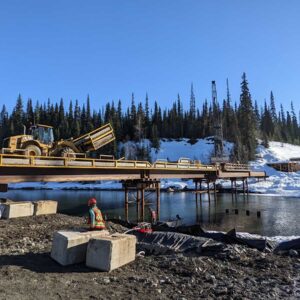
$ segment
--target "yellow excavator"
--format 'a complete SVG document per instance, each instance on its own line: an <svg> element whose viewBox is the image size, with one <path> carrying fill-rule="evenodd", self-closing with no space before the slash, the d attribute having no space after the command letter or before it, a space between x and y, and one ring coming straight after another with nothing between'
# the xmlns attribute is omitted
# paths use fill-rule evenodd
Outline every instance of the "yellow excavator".
<svg viewBox="0 0 300 300"><path fill-rule="evenodd" d="M54 127L40 124L32 125L29 129L29 134L26 134L26 128L24 125L24 134L8 137L3 140L3 146L0 153L11 154L17 154L31 156L48 156L71 157L85 157L88 152L96 150L113 141L115 137L112 126L108 123L98 128L75 139L71 138L66 140L54 141L53 128Z"/></svg>

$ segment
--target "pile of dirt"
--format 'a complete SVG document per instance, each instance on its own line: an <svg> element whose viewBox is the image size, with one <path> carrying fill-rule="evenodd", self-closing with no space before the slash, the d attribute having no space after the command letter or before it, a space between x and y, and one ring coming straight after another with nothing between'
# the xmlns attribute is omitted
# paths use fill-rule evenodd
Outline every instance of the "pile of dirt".
<svg viewBox="0 0 300 300"><path fill-rule="evenodd" d="M138 255L136 261L110 273L100 272L88 268L83 264L65 267L60 266L50 258L49 254L51 247L53 233L58 230L82 228L85 222L83 218L57 214L52 216L43 216L6 220L0 220L0 299L144 299L189 299L210 298L237 299L296 298L300 297L300 257L293 255L282 255L261 252L255 249L250 249L243 245L226 245L211 253L196 252ZM126 228L108 221L107 226L111 232L125 232Z"/></svg>

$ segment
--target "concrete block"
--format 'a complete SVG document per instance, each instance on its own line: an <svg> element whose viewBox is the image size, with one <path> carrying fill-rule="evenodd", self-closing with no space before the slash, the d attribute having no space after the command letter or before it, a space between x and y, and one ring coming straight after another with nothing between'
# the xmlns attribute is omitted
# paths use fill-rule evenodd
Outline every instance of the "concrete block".
<svg viewBox="0 0 300 300"><path fill-rule="evenodd" d="M89 267L108 272L113 270L135 260L136 252L136 238L134 235L118 234L114 234L106 237L98 238L94 238L90 240L88 245L86 259L86 265Z"/></svg>
<svg viewBox="0 0 300 300"><path fill-rule="evenodd" d="M35 216L40 215L56 214L57 212L57 205L58 205L57 201L47 200L39 200L41 201L37 201L33 202L34 208L34 214Z"/></svg>
<svg viewBox="0 0 300 300"><path fill-rule="evenodd" d="M6 203L1 203L1 218L8 219L22 217L32 216L34 211L34 207L32 203L30 202L12 202L10 201Z"/></svg>
<svg viewBox="0 0 300 300"><path fill-rule="evenodd" d="M60 264L64 266L83 262L85 261L87 248L88 243L91 238L96 238L106 236L110 233L106 229L101 231L82 231L84 232L76 231L59 231L54 234L51 253L51 257Z"/></svg>

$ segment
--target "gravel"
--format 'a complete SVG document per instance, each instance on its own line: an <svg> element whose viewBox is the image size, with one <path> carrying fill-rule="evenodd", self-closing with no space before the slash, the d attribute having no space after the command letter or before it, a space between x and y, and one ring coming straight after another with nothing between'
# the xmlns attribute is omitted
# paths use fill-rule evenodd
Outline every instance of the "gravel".
<svg viewBox="0 0 300 300"><path fill-rule="evenodd" d="M49 254L51 247L53 233L58 230L81 228L85 226L83 218L58 214L51 216L43 216L6 220L0 220L0 299L138 299L294 299L300 297L300 260L298 252L291 251L280 254L266 253L240 245L227 245L212 254L194 252L151 255L139 254L135 261L110 273L96 271L88 268L83 264L65 267L60 266L50 258ZM108 222L108 229L112 232L123 232L127 229L117 224Z"/></svg>

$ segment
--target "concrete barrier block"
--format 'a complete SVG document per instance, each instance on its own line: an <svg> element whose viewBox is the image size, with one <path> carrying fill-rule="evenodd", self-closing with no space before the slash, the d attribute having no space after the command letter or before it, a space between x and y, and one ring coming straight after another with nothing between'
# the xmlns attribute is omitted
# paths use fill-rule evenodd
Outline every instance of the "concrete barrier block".
<svg viewBox="0 0 300 300"><path fill-rule="evenodd" d="M106 237L98 238L94 238L90 240L88 245L86 259L86 265L89 267L108 272L113 270L135 260L136 252L136 237L132 235L120 234L115 234Z"/></svg>
<svg viewBox="0 0 300 300"><path fill-rule="evenodd" d="M54 234L51 253L51 258L58 262L60 264L64 266L83 262L85 261L87 248L88 243L91 238L96 238L106 236L110 233L106 229L101 231L82 231L84 232L76 231L59 231Z"/></svg>
<svg viewBox="0 0 300 300"><path fill-rule="evenodd" d="M41 201L37 201L33 202L34 208L34 215L36 216L41 215L56 214L57 212L57 205L58 205L57 201L47 200L39 200Z"/></svg>
<svg viewBox="0 0 300 300"><path fill-rule="evenodd" d="M33 204L30 202L12 202L10 201L6 203L1 203L1 218L8 219L22 217L33 216L34 208Z"/></svg>

